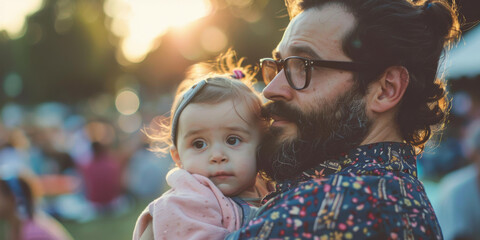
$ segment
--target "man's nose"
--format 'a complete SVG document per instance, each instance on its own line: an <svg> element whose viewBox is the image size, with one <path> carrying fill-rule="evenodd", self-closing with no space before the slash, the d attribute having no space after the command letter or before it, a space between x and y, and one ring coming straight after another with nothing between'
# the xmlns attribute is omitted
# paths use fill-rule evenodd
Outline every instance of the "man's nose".
<svg viewBox="0 0 480 240"><path fill-rule="evenodd" d="M264 97L271 100L281 100L288 101L292 99L294 90L289 86L284 70L283 68L265 88L264 87L263 93Z"/></svg>

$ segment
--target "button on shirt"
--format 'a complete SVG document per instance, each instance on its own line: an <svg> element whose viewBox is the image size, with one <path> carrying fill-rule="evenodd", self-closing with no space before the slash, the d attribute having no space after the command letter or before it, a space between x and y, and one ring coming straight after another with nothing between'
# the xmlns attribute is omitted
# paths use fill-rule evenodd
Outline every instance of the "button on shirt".
<svg viewBox="0 0 480 240"><path fill-rule="evenodd" d="M267 202L259 210L255 218L238 231L228 235L227 239L273 239L277 238L302 239L442 239L442 233L438 221L421 182L417 179L416 168L416 159L413 147L407 144L392 142L383 142L358 147L347 154L337 159L327 161L312 169L306 171L296 180L283 182L277 185L277 190L266 197Z"/></svg>

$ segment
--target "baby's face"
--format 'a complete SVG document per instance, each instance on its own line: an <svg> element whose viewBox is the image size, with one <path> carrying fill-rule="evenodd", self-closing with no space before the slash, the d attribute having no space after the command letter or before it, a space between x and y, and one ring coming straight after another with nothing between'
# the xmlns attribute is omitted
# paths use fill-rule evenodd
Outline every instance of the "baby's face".
<svg viewBox="0 0 480 240"><path fill-rule="evenodd" d="M256 149L260 141L261 126L251 109L243 102L234 105L232 101L228 100L217 104L209 104L193 103L188 105L183 111L179 119L177 149L172 151L172 157L179 166L191 173L199 174L209 178L226 196L237 196L247 190L251 190L255 184L256 172Z"/></svg>

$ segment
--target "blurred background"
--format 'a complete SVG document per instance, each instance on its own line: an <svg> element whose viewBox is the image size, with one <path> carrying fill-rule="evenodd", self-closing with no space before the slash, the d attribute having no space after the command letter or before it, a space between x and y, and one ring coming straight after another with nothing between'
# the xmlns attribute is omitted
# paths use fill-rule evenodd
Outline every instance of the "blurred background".
<svg viewBox="0 0 480 240"><path fill-rule="evenodd" d="M168 113L176 86L181 81L188 66L199 61L209 60L230 48L236 50L239 57L246 57L245 63L255 65L260 58L270 56L288 23L284 2L278 0L24 0L0 0L0 175L4 178L10 175L20 176L28 183L36 209L74 239L131 239L136 218L149 202L165 190L164 176L173 163L169 157L157 156L147 150L148 143L141 129ZM474 0L461 0L456 2L464 19L464 37L445 59L443 66L447 68L446 76L450 93L452 112L446 131L426 151L419 159L419 174L436 209L441 207L448 197L442 190L455 187L444 187L448 175L472 166L474 160L464 143L480 115L480 28L475 24L480 18L480 3ZM8 230L8 220L4 217L0 222L0 240Z"/></svg>

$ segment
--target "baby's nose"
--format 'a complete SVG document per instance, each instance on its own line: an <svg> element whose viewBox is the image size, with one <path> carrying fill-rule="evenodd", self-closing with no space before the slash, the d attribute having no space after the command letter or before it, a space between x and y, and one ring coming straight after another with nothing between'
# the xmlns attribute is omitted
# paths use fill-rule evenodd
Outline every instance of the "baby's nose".
<svg viewBox="0 0 480 240"><path fill-rule="evenodd" d="M210 162L213 163L221 163L228 162L228 159L226 155L223 150L219 147L215 148L213 148L212 151Z"/></svg>

